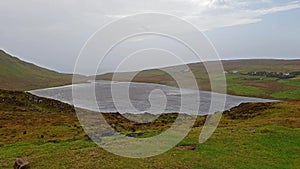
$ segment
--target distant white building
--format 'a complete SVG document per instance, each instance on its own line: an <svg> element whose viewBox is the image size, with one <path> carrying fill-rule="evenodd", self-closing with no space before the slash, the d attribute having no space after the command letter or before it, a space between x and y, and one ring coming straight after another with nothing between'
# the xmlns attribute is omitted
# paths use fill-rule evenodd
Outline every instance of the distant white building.
<svg viewBox="0 0 300 169"><path fill-rule="evenodd" d="M240 72L236 70L232 70L234 71L231 71L231 73L236 74Z"/></svg>
<svg viewBox="0 0 300 169"><path fill-rule="evenodd" d="M190 72L190 69L184 69L183 72Z"/></svg>

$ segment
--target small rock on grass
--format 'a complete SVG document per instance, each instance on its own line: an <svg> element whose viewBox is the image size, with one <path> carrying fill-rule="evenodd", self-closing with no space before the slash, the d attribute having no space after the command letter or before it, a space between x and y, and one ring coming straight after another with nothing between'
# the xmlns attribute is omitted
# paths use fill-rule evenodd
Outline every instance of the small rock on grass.
<svg viewBox="0 0 300 169"><path fill-rule="evenodd" d="M181 150L194 150L192 151L197 150L198 150L198 145L195 144L193 145L180 146L176 146L175 148Z"/></svg>
<svg viewBox="0 0 300 169"><path fill-rule="evenodd" d="M29 162L23 159L19 159L21 158L17 159L16 160L14 164L14 169L29 169L30 167L29 166Z"/></svg>

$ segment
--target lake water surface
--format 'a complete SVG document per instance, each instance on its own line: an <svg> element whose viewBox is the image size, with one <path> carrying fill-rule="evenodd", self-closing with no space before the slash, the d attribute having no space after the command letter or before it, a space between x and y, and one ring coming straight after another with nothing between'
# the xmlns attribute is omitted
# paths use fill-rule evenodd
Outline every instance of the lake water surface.
<svg viewBox="0 0 300 169"><path fill-rule="evenodd" d="M212 93L207 91L203 91L187 89L180 89L173 87L163 85L147 83L123 82L99 81L94 82L70 85L66 86L29 91L31 93L38 96L55 99L66 103L73 104L74 102L72 95L72 89L76 91L75 95L76 99L76 107L86 108L86 109L103 112L137 113L142 113L146 112L156 114L171 112L175 112L194 113L196 109L199 115L201 115L227 110L240 104L240 103L253 102L273 102L276 100L260 99L261 98L244 97L213 93L217 95L212 103ZM223 108L219 108L223 100L222 98L226 98L226 100ZM90 89L95 90L95 94L94 96ZM95 99L96 104L92 103Z"/></svg>

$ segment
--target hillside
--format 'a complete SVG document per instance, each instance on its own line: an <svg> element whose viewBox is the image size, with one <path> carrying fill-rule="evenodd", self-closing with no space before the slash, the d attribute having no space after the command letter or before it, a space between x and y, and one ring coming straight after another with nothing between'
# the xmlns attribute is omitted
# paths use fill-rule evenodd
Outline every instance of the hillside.
<svg viewBox="0 0 300 169"><path fill-rule="evenodd" d="M250 59L246 60L226 60L222 61L224 67L227 84L227 93L235 95L249 96L274 99L289 100L300 99L300 60L283 60L261 59ZM183 76L188 76L188 74L183 66L175 66L171 67L163 68L160 70L156 69L140 71L133 80L136 82L148 82L176 86L176 83L172 77L165 72L167 70ZM197 81L200 90L210 90L210 84L207 72L203 63L193 63L188 65L189 66ZM124 81L131 74L136 72L123 72L121 76L117 76L118 78L113 80ZM110 80L113 74L111 73L96 76L96 80Z"/></svg>
<svg viewBox="0 0 300 169"><path fill-rule="evenodd" d="M238 61L224 61L229 92L234 92L238 95L250 95L268 97L285 97L289 101L270 103L245 103L225 112L218 127L210 139L201 145L198 141L200 132L206 117L199 116L187 137L176 146L167 152L153 157L141 159L130 159L112 154L99 147L87 136L77 118L73 106L55 100L43 98L19 91L0 90L0 168L11 168L16 158L28 159L31 168L173 168L295 168L300 165L299 160L300 142L299 137L300 111L299 96L299 75L285 79L281 77L266 77L270 74L255 76L248 74L253 71L261 72L272 71L297 72L299 63L295 61L289 61L283 66L284 61L280 61L276 64L267 62L249 61L241 61L235 65L231 64ZM60 85L71 81L71 75L62 74L35 66L1 52L1 79L8 83L2 88L11 89L26 90L33 88L47 87L51 85ZM157 135L168 129L173 123L177 113L163 114L158 117L153 117L149 114L134 115L130 114L125 115L140 119L155 118L154 122L146 123L137 123L129 120L117 113L107 113L103 116L117 131L129 137L136 137L143 138ZM156 70L146 70L137 75L134 81L153 82L174 85L172 78L162 71ZM207 76L201 63L189 65L199 82L207 82ZM186 75L180 66L165 68ZM109 79L112 74L107 74L96 77L100 79ZM125 78L129 73L123 73ZM257 62L262 65L253 65ZM284 93L291 90L290 94ZM278 92L283 94L274 95ZM11 80L15 78L18 82Z"/></svg>
<svg viewBox="0 0 300 169"><path fill-rule="evenodd" d="M60 73L37 66L31 63L28 63L21 60L6 53L2 50L0 50L0 89L12 90L16 90L21 91L41 88L57 86L68 84L72 83L72 74L64 74Z"/></svg>
<svg viewBox="0 0 300 169"><path fill-rule="evenodd" d="M203 144L199 144L198 139L205 117L199 117L193 128L186 138L175 147L167 152L154 157L139 159L132 159L118 156L108 152L98 146L86 136L77 118L73 107L55 100L42 98L24 92L0 91L0 168L11 168L16 158L22 158L28 160L31 168L138 168L260 168L297 168L300 164L300 132L299 128L300 120L299 112L300 108L299 101L291 101L271 103L246 103L225 112L218 127L210 139ZM113 124L118 131L131 137L147 137L159 134L171 125L176 117L172 114L164 114L159 117L154 122L142 124L128 121L117 113L106 113L105 117L109 124Z"/></svg>

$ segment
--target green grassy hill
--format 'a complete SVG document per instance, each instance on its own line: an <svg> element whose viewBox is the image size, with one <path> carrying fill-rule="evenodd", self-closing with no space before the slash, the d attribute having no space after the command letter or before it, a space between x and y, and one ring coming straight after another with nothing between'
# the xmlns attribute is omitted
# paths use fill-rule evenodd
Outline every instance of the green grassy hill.
<svg viewBox="0 0 300 169"><path fill-rule="evenodd" d="M300 116L299 112L300 106L299 101L290 101L271 103L246 103L225 112L218 127L210 139L203 144L199 144L198 139L205 117L199 117L191 131L185 139L169 151L154 157L139 159L132 159L118 156L110 153L99 147L85 135L72 106L54 100L42 98L24 92L0 91L0 169L11 168L16 158L22 158L29 161L31 168L108 168L130 168L134 169L145 168L185 168L189 169L212 168L255 168L259 169L270 168L299 168L300 164ZM159 134L171 125L176 117L172 114L164 114L153 122L143 124L128 121L118 113L107 114L105 116L109 124L113 124L118 131L131 137L147 137ZM190 151L189 147L196 147Z"/></svg>
<svg viewBox="0 0 300 169"><path fill-rule="evenodd" d="M68 84L72 83L72 74L64 74L60 73L37 66L31 63L28 63L21 60L6 53L2 50L0 50L0 89L13 90L17 90L21 91L41 88L50 87Z"/></svg>
<svg viewBox="0 0 300 169"><path fill-rule="evenodd" d="M249 96L274 99L289 100L300 99L300 60L283 60L261 59L251 59L247 60L226 60L222 61L224 67L227 84L227 93L235 95ZM181 74L182 77L188 76L184 66L175 66L171 67L163 68L160 70L156 69L140 71L133 80L137 82L148 82L176 86L176 83L172 77L165 72L166 71ZM203 63L194 63L187 65L189 66L197 81L198 85L201 90L211 90L207 72ZM102 80L110 80L112 76L112 72L107 74L99 75L95 79ZM121 81L126 80L129 75L136 72L123 72L121 77L116 79ZM284 76L287 74L292 74L289 76Z"/></svg>

